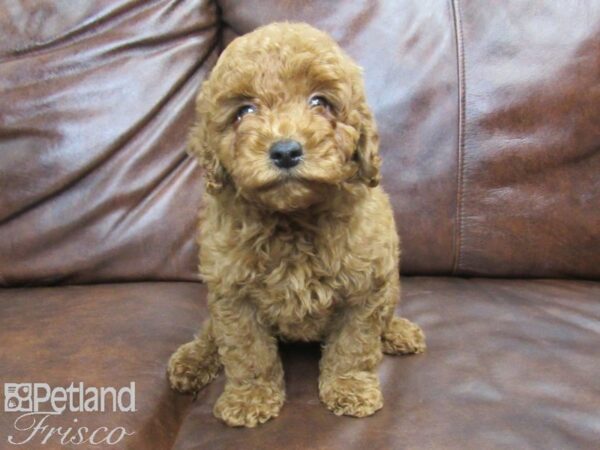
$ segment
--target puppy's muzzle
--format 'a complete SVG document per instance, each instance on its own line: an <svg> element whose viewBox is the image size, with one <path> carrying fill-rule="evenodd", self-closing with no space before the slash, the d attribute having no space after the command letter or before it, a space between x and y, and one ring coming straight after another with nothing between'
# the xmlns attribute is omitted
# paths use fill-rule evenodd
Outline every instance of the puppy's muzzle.
<svg viewBox="0 0 600 450"><path fill-rule="evenodd" d="M302 145L297 141L289 139L285 139L276 142L270 147L269 156L273 163L278 167L284 169L289 169L295 167L301 162L303 154Z"/></svg>

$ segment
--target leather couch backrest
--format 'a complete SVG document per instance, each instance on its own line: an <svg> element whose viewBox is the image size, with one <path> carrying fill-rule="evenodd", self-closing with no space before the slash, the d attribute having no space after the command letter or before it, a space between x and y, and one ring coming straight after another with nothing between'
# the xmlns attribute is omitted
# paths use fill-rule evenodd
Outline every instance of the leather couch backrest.
<svg viewBox="0 0 600 450"><path fill-rule="evenodd" d="M196 217L202 185L198 168L185 152L186 133L193 116L193 102L198 86L217 56L218 22L215 6L210 2L103 1L97 2L44 0L33 2L4 2L0 9L0 89L2 93L0 111L0 282L7 284L42 284L159 279L197 279L194 242Z"/></svg>
<svg viewBox="0 0 600 450"><path fill-rule="evenodd" d="M220 1L218 7L210 1L148 2L77 2L44 0L37 2L6 2L0 9L0 279L2 285L72 283L155 279L196 280L195 222L202 191L199 169L185 153L185 137L192 119L194 95L224 45L236 36L275 20L306 21L327 31L364 67L367 93L380 127L384 186L392 198L403 243L402 272L409 274L454 274L459 275L600 277L600 4L592 0L579 2L513 0L484 4L471 0L403 2L332 2Z"/></svg>

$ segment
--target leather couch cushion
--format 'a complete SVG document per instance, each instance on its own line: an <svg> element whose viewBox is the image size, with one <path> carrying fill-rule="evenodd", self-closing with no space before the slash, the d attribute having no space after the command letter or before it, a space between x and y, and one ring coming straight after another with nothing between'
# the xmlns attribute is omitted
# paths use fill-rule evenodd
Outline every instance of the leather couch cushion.
<svg viewBox="0 0 600 450"><path fill-rule="evenodd" d="M41 284L163 279L192 280L195 276L194 232L202 188L198 168L184 152L186 131L191 123L195 93L219 52L233 37L275 20L304 20L331 33L365 69L367 93L379 123L384 161L383 180L393 202L403 243L402 272L409 274L457 274L501 276L600 277L599 203L600 139L596 118L600 116L598 65L600 3L589 0L565 8L562 2L506 1L490 5L468 0L404 2L316 2L230 1L188 0L176 2L42 2L8 2L0 8L0 88L3 93L0 111L0 285Z"/></svg>
<svg viewBox="0 0 600 450"><path fill-rule="evenodd" d="M195 230L202 185L196 164L185 152L185 139L193 114L193 103L199 84L215 60L218 31L216 7L212 2L192 0L177 2L134 2L126 1L82 2L44 0L32 2L4 2L0 9L0 92L0 285L73 283L154 279L196 280Z"/></svg>
<svg viewBox="0 0 600 450"><path fill-rule="evenodd" d="M58 387L81 381L88 386L125 386L135 380L137 413L68 413L53 418L51 424L71 427L75 417L83 427L122 426L137 433L115 448L178 449L339 448L447 448L476 449L594 448L600 435L597 344L600 331L600 283L583 281L461 279L461 278L407 278L403 279L403 301L398 311L422 325L428 336L428 352L413 357L385 357L380 371L385 399L385 408L372 417L360 420L332 415L317 401L318 349L316 345L282 345L288 399L279 418L253 430L230 429L213 418L211 410L223 386L223 375L201 392L191 409L191 398L170 391L165 377L165 365L173 349L190 339L206 314L204 285L193 283L145 283L79 287L0 289L0 381L5 382L42 382ZM9 434L17 436L13 427L16 413L0 412L0 437L4 443Z"/></svg>
<svg viewBox="0 0 600 450"><path fill-rule="evenodd" d="M455 270L462 274L506 276L574 276L600 279L600 74L600 3L596 1L578 2L567 5L563 2L510 0L495 4L493 8L474 0L456 1L459 29L460 77L462 81L461 108L462 135L459 142L459 195Z"/></svg>
<svg viewBox="0 0 600 450"><path fill-rule="evenodd" d="M367 94L380 127L384 185L392 199L403 244L402 272L408 274L445 274L524 277L571 277L600 278L600 241L597 237L600 224L600 185L600 135L596 118L600 116L600 79L597 68L600 64L600 3L589 0L565 8L564 3L513 0L489 4L471 0L403 2L346 2L342 4L314 1L287 4L258 0L221 2L227 40L274 20L304 20L330 32L365 69Z"/></svg>
<svg viewBox="0 0 600 450"><path fill-rule="evenodd" d="M224 386L222 376L201 393L181 428L175 449L254 449L283 448L292 450L315 449L384 449L401 448L424 449L539 449L596 448L600 435L600 395L598 380L600 364L597 353L600 317L600 283L580 281L531 281L447 278L403 278L403 301L398 311L422 325L428 337L428 351L422 355L405 357L385 357L380 369L385 402L384 408L371 418L359 419L334 416L319 403L317 395L318 346L296 345L283 347L287 400L279 418L251 431L227 428L212 417L211 409Z"/></svg>
<svg viewBox="0 0 600 450"><path fill-rule="evenodd" d="M100 448L163 449L171 447L190 402L190 398L177 395L170 391L165 374L167 359L180 343L191 339L206 313L204 287L197 283L169 283L121 284L51 288L0 289L0 382L5 383L46 383L53 387L67 388L72 382L77 387L81 381L85 387L124 387L136 382L136 412L64 412L47 420L48 427L87 427L91 431L103 426L110 428L123 427L136 434L124 438L119 445ZM6 443L9 435L21 443L30 433L15 431L14 422L22 413L4 411L4 389L2 389L0 420L0 448L14 447ZM93 448L89 445L60 446L58 437L50 438L47 444L41 446L41 432L21 448ZM19 425L23 428L30 423L28 418ZM97 435L100 440L107 434L101 430Z"/></svg>

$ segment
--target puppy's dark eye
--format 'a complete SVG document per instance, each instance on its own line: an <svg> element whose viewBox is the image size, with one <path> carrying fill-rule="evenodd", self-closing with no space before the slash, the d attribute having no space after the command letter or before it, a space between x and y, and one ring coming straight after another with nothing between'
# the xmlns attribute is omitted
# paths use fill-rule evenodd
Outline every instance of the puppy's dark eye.
<svg viewBox="0 0 600 450"><path fill-rule="evenodd" d="M242 106L237 110L236 115L236 121L238 121L242 119L245 115L255 113L257 110L256 106L251 104L247 104Z"/></svg>
<svg viewBox="0 0 600 450"><path fill-rule="evenodd" d="M329 102L324 96L316 95L310 98L308 103L310 107L323 107L329 109L331 108L331 104Z"/></svg>

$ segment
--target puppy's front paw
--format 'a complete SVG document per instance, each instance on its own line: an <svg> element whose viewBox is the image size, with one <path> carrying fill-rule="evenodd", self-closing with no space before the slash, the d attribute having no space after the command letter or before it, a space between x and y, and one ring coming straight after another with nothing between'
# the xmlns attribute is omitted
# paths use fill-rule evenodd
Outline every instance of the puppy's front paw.
<svg viewBox="0 0 600 450"><path fill-rule="evenodd" d="M177 350L171 357L168 364L167 372L170 384L173 389L183 393L194 393L198 391L213 380L218 374L220 367L217 353L212 348L208 348L203 342L193 341L180 346Z"/></svg>
<svg viewBox="0 0 600 450"><path fill-rule="evenodd" d="M238 386L227 384L223 393L217 401L213 410L215 417L225 422L227 425L236 427L241 426L252 427L265 422L272 418L277 417L283 405L285 398L285 392L275 383L259 383L255 384L246 384Z"/></svg>
<svg viewBox="0 0 600 450"><path fill-rule="evenodd" d="M368 372L357 372L342 376L330 376L322 377L319 383L319 392L321 401L336 415L347 415L357 417L365 417L373 414L383 407L383 400L378 379L376 374Z"/></svg>
<svg viewBox="0 0 600 450"><path fill-rule="evenodd" d="M390 355L407 354L416 354L424 352L426 348L424 333L418 325L404 318L394 316L388 327L382 335L382 344L383 352Z"/></svg>

